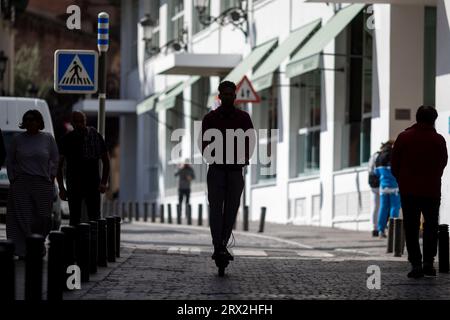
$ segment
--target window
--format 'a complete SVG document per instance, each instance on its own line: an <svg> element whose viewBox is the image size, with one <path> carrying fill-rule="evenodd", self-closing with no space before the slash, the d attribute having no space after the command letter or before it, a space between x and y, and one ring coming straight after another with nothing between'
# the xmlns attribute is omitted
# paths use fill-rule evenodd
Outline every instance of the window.
<svg viewBox="0 0 450 320"><path fill-rule="evenodd" d="M183 35L184 25L184 0L170 0L169 13L167 38L168 42L172 40L177 40L181 39Z"/></svg>
<svg viewBox="0 0 450 320"><path fill-rule="evenodd" d="M319 170L320 164L320 148L321 102L321 74L319 69L302 75L294 79L294 83L298 84L298 88L292 87L291 90L298 93L298 98L293 101L299 103L292 108L299 108L297 121L299 129L296 133L297 143L296 150L297 154L296 161L297 169L296 171L297 175L313 172Z"/></svg>
<svg viewBox="0 0 450 320"><path fill-rule="evenodd" d="M263 129L267 130L267 137L263 137L259 136L258 141L259 144L258 149L258 158L256 177L256 182L275 179L276 175L277 147L277 143L278 135L272 135L271 129L278 129L278 115L277 108L278 102L277 87L274 82L273 86L260 92L261 102L258 107L252 108L256 114L256 120L255 129ZM262 152L264 155L260 156Z"/></svg>
<svg viewBox="0 0 450 320"><path fill-rule="evenodd" d="M345 121L346 119L343 133L343 144L348 152L343 153L343 167L351 167L358 166L367 162L370 156L370 141L372 110L372 43L373 31L365 27L365 21L367 21L368 13L362 11L352 22L347 28L348 50L347 87L347 98Z"/></svg>
<svg viewBox="0 0 450 320"><path fill-rule="evenodd" d="M193 30L193 34L197 33L205 29L207 26L204 25L200 23L199 16L197 11L194 6L192 9L193 19L192 17L193 24L192 26ZM210 14L210 1L208 1L207 4L204 15L207 16L211 15Z"/></svg>
<svg viewBox="0 0 450 320"><path fill-rule="evenodd" d="M223 12L227 10L228 9L235 7L240 7L240 1L238 0L221 0L221 12Z"/></svg>
<svg viewBox="0 0 450 320"><path fill-rule="evenodd" d="M428 105L435 106L435 92L436 70L436 7L425 7L424 40L424 105Z"/></svg>
<svg viewBox="0 0 450 320"><path fill-rule="evenodd" d="M160 46L160 23L159 12L160 0L152 0L150 3L150 12L149 12L151 20L153 21L155 25L152 29L151 34L151 39L148 43L148 49L150 50L145 50L145 59L149 58L153 55L157 53Z"/></svg>

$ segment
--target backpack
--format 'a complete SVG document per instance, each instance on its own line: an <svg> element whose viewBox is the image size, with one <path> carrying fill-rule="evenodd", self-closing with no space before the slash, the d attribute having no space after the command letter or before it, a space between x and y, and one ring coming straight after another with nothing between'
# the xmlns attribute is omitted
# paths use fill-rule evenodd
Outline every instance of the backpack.
<svg viewBox="0 0 450 320"><path fill-rule="evenodd" d="M369 172L368 177L368 182L371 188L379 188L380 183L379 178L379 177L372 172Z"/></svg>

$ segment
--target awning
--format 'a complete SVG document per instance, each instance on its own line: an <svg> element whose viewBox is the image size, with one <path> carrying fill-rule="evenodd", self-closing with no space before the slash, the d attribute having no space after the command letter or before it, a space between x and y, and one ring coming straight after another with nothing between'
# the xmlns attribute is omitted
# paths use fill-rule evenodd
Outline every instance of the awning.
<svg viewBox="0 0 450 320"><path fill-rule="evenodd" d="M158 60L154 67L155 74L176 75L190 75L213 76L223 76L227 74L241 62L242 56L239 54L206 54L182 52L174 52L176 53L171 53Z"/></svg>
<svg viewBox="0 0 450 320"><path fill-rule="evenodd" d="M200 76L192 76L186 81L180 82L168 88L160 97L156 105L156 112L164 110L169 109L175 106L177 96L182 93L185 88L193 84L201 78Z"/></svg>
<svg viewBox="0 0 450 320"><path fill-rule="evenodd" d="M291 55L321 23L320 18L292 32L287 39L270 54L270 55L257 70L252 77L252 83L255 90L258 91L268 88L272 85L273 75L278 68L282 61Z"/></svg>
<svg viewBox="0 0 450 320"><path fill-rule="evenodd" d="M137 105L136 112L139 115L147 112L152 110L155 107L157 99L160 95L160 93L156 93L154 94Z"/></svg>
<svg viewBox="0 0 450 320"><path fill-rule="evenodd" d="M117 116L129 114L136 114L136 100L107 99L105 103L105 111L107 116ZM86 99L80 100L73 106L73 111L81 111L87 114L97 114L99 107L99 103L97 99Z"/></svg>
<svg viewBox="0 0 450 320"><path fill-rule="evenodd" d="M270 50L276 45L278 39L273 39L254 48L250 54L240 63L226 76L224 80L231 81L237 84L247 72L251 70L263 57L267 55Z"/></svg>
<svg viewBox="0 0 450 320"><path fill-rule="evenodd" d="M364 8L365 4L353 4L338 12L335 16L331 18L329 22L316 33L311 38L291 60L291 62L287 65L286 76L290 78L319 68L320 62L320 55L326 45L330 43L360 12Z"/></svg>

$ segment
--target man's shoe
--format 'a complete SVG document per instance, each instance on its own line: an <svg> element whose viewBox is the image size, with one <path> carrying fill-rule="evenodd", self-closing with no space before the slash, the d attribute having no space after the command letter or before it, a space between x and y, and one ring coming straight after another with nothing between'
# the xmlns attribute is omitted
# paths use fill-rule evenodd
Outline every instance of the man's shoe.
<svg viewBox="0 0 450 320"><path fill-rule="evenodd" d="M414 279L420 278L424 276L424 274L423 270L421 266L413 266L412 270L407 274L408 278L416 278Z"/></svg>
<svg viewBox="0 0 450 320"><path fill-rule="evenodd" d="M425 276L434 277L436 277L436 270L433 266L433 264L425 263L423 265L423 272Z"/></svg>
<svg viewBox="0 0 450 320"><path fill-rule="evenodd" d="M374 237L378 237L378 230L373 230L372 233L373 238Z"/></svg>
<svg viewBox="0 0 450 320"><path fill-rule="evenodd" d="M233 261L234 259L234 258L229 252L226 247L225 249L224 247L223 251L226 256L228 259L228 260Z"/></svg>
<svg viewBox="0 0 450 320"><path fill-rule="evenodd" d="M378 237L381 239L387 238L387 237L384 231L379 231L378 233Z"/></svg>

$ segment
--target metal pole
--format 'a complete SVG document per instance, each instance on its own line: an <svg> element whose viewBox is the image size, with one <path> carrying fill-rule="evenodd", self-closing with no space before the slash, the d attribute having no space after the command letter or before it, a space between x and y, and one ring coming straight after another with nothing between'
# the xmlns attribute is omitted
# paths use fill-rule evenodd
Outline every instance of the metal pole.
<svg viewBox="0 0 450 320"><path fill-rule="evenodd" d="M203 208L202 204L199 204L198 207L198 225L201 226L203 225Z"/></svg>
<svg viewBox="0 0 450 320"><path fill-rule="evenodd" d="M43 235L37 234L32 234L26 238L25 284L25 300L31 300L38 301L42 300L43 269L43 261L44 239Z"/></svg>
<svg viewBox="0 0 450 320"><path fill-rule="evenodd" d="M64 261L64 233L57 231L51 231L49 235L49 241L48 267L47 298L49 300L54 300L58 301L62 300L63 296L63 286L65 274Z"/></svg>
<svg viewBox="0 0 450 320"><path fill-rule="evenodd" d="M402 234L403 224L403 220L399 218L395 218L394 221L394 256L399 257L401 257L402 253Z"/></svg>
<svg viewBox="0 0 450 320"><path fill-rule="evenodd" d="M121 220L120 216L115 216L115 222L116 234L115 232L116 238L116 257L119 258L120 256L120 252L121 234Z"/></svg>
<svg viewBox="0 0 450 320"><path fill-rule="evenodd" d="M106 219L99 219L97 220L98 224L98 266L103 267L107 267L107 234Z"/></svg>
<svg viewBox="0 0 450 320"><path fill-rule="evenodd" d="M164 205L162 204L160 204L160 222L163 223L164 223Z"/></svg>
<svg viewBox="0 0 450 320"><path fill-rule="evenodd" d="M97 271L98 257L98 222L96 221L89 221L90 227L90 273L96 273Z"/></svg>
<svg viewBox="0 0 450 320"><path fill-rule="evenodd" d="M66 271L69 266L76 264L76 243L75 245L76 230L74 226L64 226L60 228L64 235L64 270ZM69 275L65 274L62 285L64 290L68 290L66 283L68 276Z"/></svg>
<svg viewBox="0 0 450 320"><path fill-rule="evenodd" d="M78 266L80 267L81 275L81 282L88 282L90 273L90 224L86 223L81 223L77 225L77 248Z"/></svg>
<svg viewBox="0 0 450 320"><path fill-rule="evenodd" d="M15 300L15 266L13 258L14 254L14 243L10 240L0 240L0 277L1 281L0 290L0 301L11 301Z"/></svg>
<svg viewBox="0 0 450 320"><path fill-rule="evenodd" d="M134 202L130 201L128 203L128 219L130 223L132 223L133 215L133 203Z"/></svg>
<svg viewBox="0 0 450 320"><path fill-rule="evenodd" d="M394 241L393 243L394 237L394 218L390 218L389 221L388 231L387 246L387 253L392 253L393 251Z"/></svg>
<svg viewBox="0 0 450 320"><path fill-rule="evenodd" d="M177 204L177 224L181 224L182 223L181 212L181 208L180 204Z"/></svg>
<svg viewBox="0 0 450 320"><path fill-rule="evenodd" d="M139 203L137 200L135 203L135 219L137 223L139 220L140 215L139 212Z"/></svg>
<svg viewBox="0 0 450 320"><path fill-rule="evenodd" d="M244 231L248 231L249 229L249 210L248 206L245 205L244 207L243 218L243 229Z"/></svg>
<svg viewBox="0 0 450 320"><path fill-rule="evenodd" d="M168 216L168 223L171 224L172 224L172 216L171 203L169 203L167 204Z"/></svg>
<svg viewBox="0 0 450 320"><path fill-rule="evenodd" d="M144 222L147 222L148 218L148 202L144 202Z"/></svg>
<svg viewBox="0 0 450 320"><path fill-rule="evenodd" d="M438 239L439 247L438 255L439 259L439 272L442 273L448 273L449 271L449 226L446 224L440 224L439 227Z"/></svg>
<svg viewBox="0 0 450 320"><path fill-rule="evenodd" d="M99 104L98 119L98 131L104 138L105 134L105 113L106 91L106 67L107 53L109 45L109 16L106 12L102 12L98 14L98 32L97 43L99 54L99 69L98 78L99 82L98 93Z"/></svg>
<svg viewBox="0 0 450 320"><path fill-rule="evenodd" d="M151 221L153 224L156 220L156 203L154 202L152 202L152 208L151 217Z"/></svg>
<svg viewBox="0 0 450 320"><path fill-rule="evenodd" d="M259 230L258 232L261 233L264 231L265 218L266 214L266 207L261 207L261 214Z"/></svg>
<svg viewBox="0 0 450 320"><path fill-rule="evenodd" d="M116 231L115 220L117 220L113 217L108 217L106 218L107 224L107 254L108 262L115 262L116 254L115 250L116 246L116 234L115 236Z"/></svg>
<svg viewBox="0 0 450 320"><path fill-rule="evenodd" d="M187 212L187 223L188 225L192 225L192 215L191 206L189 203L186 208Z"/></svg>
<svg viewBox="0 0 450 320"><path fill-rule="evenodd" d="M126 209L126 204L127 203L123 202L121 204L121 214L122 220L125 220L126 216L127 218Z"/></svg>

